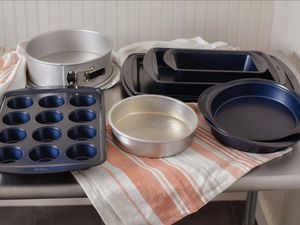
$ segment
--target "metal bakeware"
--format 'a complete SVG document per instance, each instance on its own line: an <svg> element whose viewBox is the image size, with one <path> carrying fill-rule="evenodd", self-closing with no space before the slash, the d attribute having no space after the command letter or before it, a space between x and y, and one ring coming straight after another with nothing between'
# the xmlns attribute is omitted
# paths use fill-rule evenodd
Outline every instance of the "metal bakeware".
<svg viewBox="0 0 300 225"><path fill-rule="evenodd" d="M247 73L240 71L230 72L232 71L226 72L219 70L205 70L187 69L178 70L169 66L166 62L168 62L165 55L172 50L179 50L181 49L158 48L154 48L149 50L146 54L144 58L144 67L148 74L157 82L162 83L166 81L179 84L194 84L199 83L203 84L208 83L223 83L228 81L250 77L274 80L280 83L283 83L285 79L285 73L281 70L277 70L276 62L274 66L271 61L267 61L265 57L267 57L264 53L256 52L251 52L260 70L247 75ZM209 52L216 52L213 54L218 55L219 51L213 50L209 50ZM195 51L195 58L197 55L197 51L205 51L203 50L192 50ZM212 60L209 64L213 64ZM237 50L237 54L239 53Z"/></svg>
<svg viewBox="0 0 300 225"><path fill-rule="evenodd" d="M156 82L145 70L143 66L143 58L145 54L142 53L138 54L134 54L128 57L124 63L121 70L124 89L130 90L129 94L137 95L142 94L159 94L168 96L176 98L183 101L192 101L196 102L200 94L206 89L216 84L214 83L180 83L164 81L162 82Z"/></svg>
<svg viewBox="0 0 300 225"><path fill-rule="evenodd" d="M221 50L186 49L169 49L164 53L163 58L166 64L176 72L176 80L179 81L206 82L226 82L243 78L253 78L272 79L272 77L268 70L268 65L262 56L253 51Z"/></svg>
<svg viewBox="0 0 300 225"><path fill-rule="evenodd" d="M288 137L291 131L297 128L300 115L300 97L293 91L281 85L271 81L255 79L245 79L243 80L230 82L222 85L216 86L207 90L199 97L198 104L199 109L210 123L220 131L227 134L231 137L237 137L244 140L249 140L265 142L275 142L280 143L281 141L294 142L294 143L300 139L300 135ZM287 137L279 140L278 137Z"/></svg>
<svg viewBox="0 0 300 225"><path fill-rule="evenodd" d="M124 99L113 106L108 115L109 124L111 124L113 133L124 151L140 156L147 157L168 157L180 153L190 146L195 131L198 123L198 118L194 111L188 106L182 102L173 98L157 95L143 95L139 96L135 96Z"/></svg>
<svg viewBox="0 0 300 225"><path fill-rule="evenodd" d="M112 74L112 61L111 57L112 45L110 38L103 34L92 31L84 30L59 30L45 33L32 38L27 44L25 49L30 81L35 85L40 86L72 85L93 86L97 86L103 82L107 81Z"/></svg>
<svg viewBox="0 0 300 225"><path fill-rule="evenodd" d="M121 79L123 94L124 92L126 97L126 95L130 97L131 96L137 95L152 94L150 93L144 93L137 91L137 87L131 86L133 87L128 87L125 78L127 76L121 74ZM171 95L167 95L167 96L175 98L184 102L186 102L197 101L195 100L199 98L196 96L193 97L189 96L185 96ZM151 82L153 82L152 80Z"/></svg>
<svg viewBox="0 0 300 225"><path fill-rule="evenodd" d="M206 120L210 127L213 135L214 135L219 142L223 144L239 150L242 151L253 153L264 153L262 154L277 152L283 150L287 148L295 145L298 141L292 138L289 138L284 140L278 141L274 141L266 142L249 140L232 135L226 132L215 126L208 120Z"/></svg>
<svg viewBox="0 0 300 225"><path fill-rule="evenodd" d="M171 48L153 48L149 50L148 50L145 55L144 57L143 64L145 71L149 74L151 78L157 82L161 83L168 82L177 82L175 78L176 78L176 74L174 70L169 66L166 64L163 57L166 51L170 49Z"/></svg>
<svg viewBox="0 0 300 225"><path fill-rule="evenodd" d="M175 72L162 61L165 49L157 48L159 49L151 49L152 53L147 53L146 55L142 53L133 54L126 59L122 67L121 74L121 79L124 91L130 96L134 95L149 94L159 94L164 95L188 102L196 102L200 94L206 89L220 83L198 82L178 82L174 80ZM289 77L295 80L293 73L277 63L274 58L269 58L269 56L265 55L267 63L269 61L268 69L272 75L272 79L287 86L293 88L298 86L294 83L289 82ZM156 66L152 67L154 69L151 73L151 64L147 63L153 57ZM156 74L155 70L159 71ZM148 59L144 60L146 56ZM150 73L146 72L150 70Z"/></svg>
<svg viewBox="0 0 300 225"><path fill-rule="evenodd" d="M0 124L0 172L24 174L31 174L54 173L82 169L97 165L105 161L106 157L105 134L105 118L103 94L100 89L79 87L75 88L58 88L52 88L24 89L8 92L4 94L1 101Z"/></svg>

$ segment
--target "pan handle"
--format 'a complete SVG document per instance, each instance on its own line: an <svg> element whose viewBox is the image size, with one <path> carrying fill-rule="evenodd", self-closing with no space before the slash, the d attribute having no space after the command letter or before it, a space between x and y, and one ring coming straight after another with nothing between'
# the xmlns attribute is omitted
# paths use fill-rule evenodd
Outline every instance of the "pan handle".
<svg viewBox="0 0 300 225"><path fill-rule="evenodd" d="M177 67L176 64L174 57L173 49L168 49L170 50L167 50L164 54L163 58L165 63L166 63L166 65L173 69L175 69Z"/></svg>
<svg viewBox="0 0 300 225"><path fill-rule="evenodd" d="M198 108L204 117L208 120L213 124L215 125L215 124L212 118L213 116L212 117L208 104L210 96L211 98L211 93L214 89L215 91L215 86L214 86L207 89L203 92L202 92L197 101Z"/></svg>
<svg viewBox="0 0 300 225"><path fill-rule="evenodd" d="M136 67L135 59L136 55L130 55L125 61L122 67L122 71L121 75L124 80L126 80L127 87L128 87L131 92L135 95L138 95L138 93L137 93L133 79L134 74L134 67Z"/></svg>
<svg viewBox="0 0 300 225"><path fill-rule="evenodd" d="M277 74L278 77L277 78L279 83L285 85L286 81L286 78L285 73L281 65L278 64L275 59L270 56L266 54L265 53L264 57L268 64L268 67L272 74Z"/></svg>
<svg viewBox="0 0 300 225"><path fill-rule="evenodd" d="M154 80L156 81L159 80L159 76L157 62L155 55L154 57L156 49L155 48L151 48L144 56L143 63L144 68L149 76Z"/></svg>
<svg viewBox="0 0 300 225"><path fill-rule="evenodd" d="M278 62L286 73L287 78L285 79L288 79L292 85L292 87L298 95L299 93L300 95L300 88L299 83L296 77L289 67L282 61L278 58L274 56L269 56L271 57Z"/></svg>

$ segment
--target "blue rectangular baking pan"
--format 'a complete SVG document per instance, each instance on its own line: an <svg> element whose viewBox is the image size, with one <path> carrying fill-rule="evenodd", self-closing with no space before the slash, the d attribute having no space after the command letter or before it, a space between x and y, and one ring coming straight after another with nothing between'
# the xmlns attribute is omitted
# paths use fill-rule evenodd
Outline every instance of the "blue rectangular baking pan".
<svg viewBox="0 0 300 225"><path fill-rule="evenodd" d="M211 81L218 82L226 82L243 78L258 78L271 80L272 76L269 72L267 63L261 55L253 51L244 51L214 50L191 49L170 49L165 52L163 58L166 64L176 72L176 81L211 82Z"/></svg>
<svg viewBox="0 0 300 225"><path fill-rule="evenodd" d="M255 59L255 65L258 70L254 71L249 74L245 72L241 71L233 71L211 70L185 69L181 69L179 70L168 65L168 64L172 64L165 59L170 57L170 51L172 50L177 51L183 51L187 49L154 48L148 51L145 56L143 64L146 71L155 81L160 83L169 82L175 82L181 84L194 83L222 83L238 79L249 78L247 77L274 80L279 83L283 83L285 79L284 71L277 67L277 63L271 60L267 60L268 56L266 54L259 52L255 52L249 51L249 55L252 55L252 58ZM222 53L224 55L223 51L209 50L190 50L196 53L199 51L208 51L207 57L210 58L210 52L217 56ZM240 53L241 54L247 54L245 52L237 51L224 51L232 54L237 54L238 57ZM213 64L213 61L206 63ZM166 56L167 52L169 55L168 57ZM194 54L196 58L198 54Z"/></svg>
<svg viewBox="0 0 300 225"><path fill-rule="evenodd" d="M8 173L27 174L38 174L64 172L82 169L100 164L106 160L105 129L105 121L104 100L102 91L99 89L84 87L68 88L70 87L58 87L56 88L38 88L24 89L8 92L4 94L1 100L0 125L0 172Z"/></svg>

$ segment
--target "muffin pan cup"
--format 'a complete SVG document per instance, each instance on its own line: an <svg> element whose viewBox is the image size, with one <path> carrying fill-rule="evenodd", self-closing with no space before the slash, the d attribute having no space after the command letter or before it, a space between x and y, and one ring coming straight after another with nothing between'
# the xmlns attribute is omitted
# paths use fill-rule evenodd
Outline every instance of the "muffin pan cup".
<svg viewBox="0 0 300 225"><path fill-rule="evenodd" d="M106 159L105 132L105 122L104 99L102 91L99 89L84 87L78 87L74 88L66 87L58 87L56 88L42 88L22 89L5 93L2 97L1 101L0 140L0 172L23 174L38 174L63 172L83 169L103 163ZM22 119L23 114L20 114L17 122L27 121L26 122L14 124L13 116L5 117L7 115L12 115L16 112L24 112L29 118ZM26 108L8 107L12 105L19 105L24 106L19 99L24 99L29 102L33 103Z"/></svg>

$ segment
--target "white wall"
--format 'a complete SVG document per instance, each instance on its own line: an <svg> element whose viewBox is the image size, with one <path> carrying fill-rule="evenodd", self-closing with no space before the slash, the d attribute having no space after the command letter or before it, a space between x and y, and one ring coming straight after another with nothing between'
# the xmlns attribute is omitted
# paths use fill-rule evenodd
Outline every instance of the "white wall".
<svg viewBox="0 0 300 225"><path fill-rule="evenodd" d="M91 29L104 32L108 34L112 37L115 48L118 48L132 42L143 40L168 40L181 37L191 37L200 35L209 41L223 40L232 45L248 49L268 49L270 46L270 38L272 25L273 9L273 1L0 1L0 46L4 46L14 48L17 42L21 40L27 39L39 33L55 29L72 28L80 28Z"/></svg>
<svg viewBox="0 0 300 225"><path fill-rule="evenodd" d="M276 1L274 4L274 9L273 26L271 40L271 48L277 50L281 50L291 61L300 73L300 25L299 21L300 17L300 2L294 1ZM262 209L264 212L268 225L300 225L300 190L294 190L292 191L278 191L262 192L259 200L263 207Z"/></svg>
<svg viewBox="0 0 300 225"><path fill-rule="evenodd" d="M273 30L272 31L271 45L273 49L279 49L283 51L287 55L291 61L297 68L300 72L300 58L299 60L300 52L300 27L299 23L300 15L300 2L294 1L276 1L274 4Z"/></svg>

